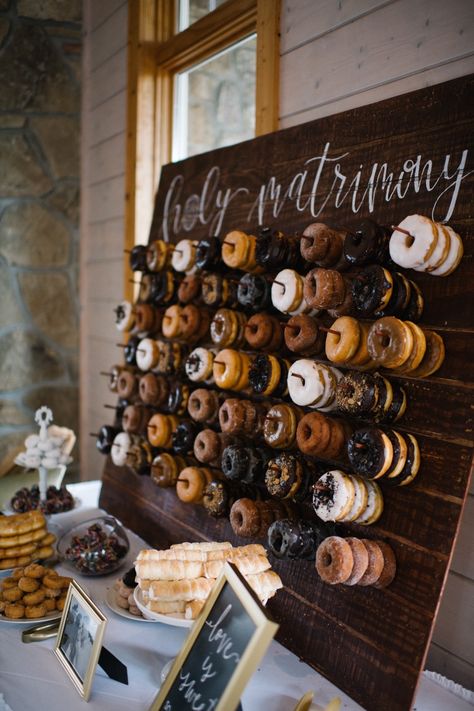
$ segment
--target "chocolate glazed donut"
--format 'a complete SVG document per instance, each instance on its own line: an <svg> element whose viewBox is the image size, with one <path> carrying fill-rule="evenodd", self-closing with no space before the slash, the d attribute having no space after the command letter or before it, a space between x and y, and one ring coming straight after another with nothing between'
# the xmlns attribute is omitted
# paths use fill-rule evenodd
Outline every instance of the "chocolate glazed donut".
<svg viewBox="0 0 474 711"><path fill-rule="evenodd" d="M285 558L296 559L301 558L314 560L317 548L324 539L335 534L336 527L331 524L326 524L322 522L317 523L300 519L296 520L284 519L280 519L271 524L268 530L268 545L272 554L279 558Z"/></svg>
<svg viewBox="0 0 474 711"><path fill-rule="evenodd" d="M262 483L266 466L271 454L261 448L248 447L240 445L228 445L222 452L221 468L225 477L231 480L235 480L247 483Z"/></svg>
<svg viewBox="0 0 474 711"><path fill-rule="evenodd" d="M373 262L380 264L389 265L393 264L389 255L389 240L391 232L386 228L369 219L365 219L358 223L354 230L347 234L344 244L344 257L351 265L360 266Z"/></svg>
<svg viewBox="0 0 474 711"><path fill-rule="evenodd" d="M299 314L301 315L292 316L284 327L284 336L286 345L290 351L300 354L309 355L314 355L324 352L326 333L318 327L323 324L317 319L306 314Z"/></svg>
<svg viewBox="0 0 474 711"><path fill-rule="evenodd" d="M350 438L348 442L347 449L350 463L356 472L362 476L370 479L377 478L384 469L387 470L391 463L391 458L387 465L387 442L391 444L386 435L380 430L376 428L364 428L356 431Z"/></svg>

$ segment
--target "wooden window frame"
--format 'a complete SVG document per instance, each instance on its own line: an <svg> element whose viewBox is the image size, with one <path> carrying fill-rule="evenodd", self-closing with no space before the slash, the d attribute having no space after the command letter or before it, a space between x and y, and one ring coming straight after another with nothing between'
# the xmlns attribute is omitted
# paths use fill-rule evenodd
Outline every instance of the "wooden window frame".
<svg viewBox="0 0 474 711"><path fill-rule="evenodd" d="M173 98L173 80L176 73L201 62L230 45L253 33L257 36L256 77L256 136L271 132L278 129L280 0L229 0L181 32L175 34L174 0L129 0L128 39L127 122L125 221L125 249L131 249L135 243L146 243L152 215L154 196L157 189L161 167L171 161ZM125 259L124 288L125 298L131 299L133 295L132 273Z"/></svg>

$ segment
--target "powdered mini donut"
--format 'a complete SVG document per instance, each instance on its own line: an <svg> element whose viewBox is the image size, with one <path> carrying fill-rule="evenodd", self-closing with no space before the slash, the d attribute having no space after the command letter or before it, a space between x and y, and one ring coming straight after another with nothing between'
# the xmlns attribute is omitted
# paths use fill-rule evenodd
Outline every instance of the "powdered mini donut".
<svg viewBox="0 0 474 711"><path fill-rule="evenodd" d="M319 546L316 553L316 568L318 573L323 581L330 584L344 583L350 577L354 563L351 546L342 538L335 536L330 536L323 541Z"/></svg>

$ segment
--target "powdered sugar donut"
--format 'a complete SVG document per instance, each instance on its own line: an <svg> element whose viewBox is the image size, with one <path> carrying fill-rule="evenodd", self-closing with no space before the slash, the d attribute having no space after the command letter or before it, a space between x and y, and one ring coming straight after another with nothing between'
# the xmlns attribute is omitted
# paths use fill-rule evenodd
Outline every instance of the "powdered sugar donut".
<svg viewBox="0 0 474 711"><path fill-rule="evenodd" d="M314 487L313 494L313 507L318 517L325 521L334 521L343 519L349 512L353 506L355 495L355 487L349 476L340 470L333 470L326 473L318 479Z"/></svg>
<svg viewBox="0 0 474 711"><path fill-rule="evenodd" d="M290 397L293 402L300 406L316 406L325 393L326 383L324 378L323 371L320 364L310 359L299 359L292 364L288 372L287 384Z"/></svg>
<svg viewBox="0 0 474 711"><path fill-rule="evenodd" d="M114 439L111 449L111 457L115 466L125 466L129 450L132 444L132 440L129 434L125 432L120 432Z"/></svg>
<svg viewBox="0 0 474 711"><path fill-rule="evenodd" d="M159 350L157 342L150 338L145 338L140 341L136 351L136 363L140 370L145 371L149 371L157 364L159 356Z"/></svg>
<svg viewBox="0 0 474 711"><path fill-rule="evenodd" d="M195 254L196 250L193 241L189 239L183 239L178 242L173 251L171 263L172 266L175 271L182 272L188 272L193 269L195 262Z"/></svg>
<svg viewBox="0 0 474 711"><path fill-rule="evenodd" d="M431 257L437 245L438 239L438 233L434 223L429 218L419 215L410 215L403 220L398 226L409 233L409 236L403 232L396 230L391 234L389 246L390 256L395 263L405 268L413 268L422 267Z"/></svg>

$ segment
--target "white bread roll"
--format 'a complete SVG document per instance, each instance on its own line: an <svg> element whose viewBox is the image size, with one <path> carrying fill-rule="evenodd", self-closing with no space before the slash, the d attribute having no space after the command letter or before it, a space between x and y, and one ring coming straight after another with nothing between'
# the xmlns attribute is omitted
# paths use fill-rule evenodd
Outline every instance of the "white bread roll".
<svg viewBox="0 0 474 711"><path fill-rule="evenodd" d="M236 557L233 561L240 572L245 576L249 574L255 574L263 572L267 570L271 567L269 562L266 556L256 555L246 556ZM203 564L204 572L204 577L209 578L217 578L221 572L225 564L226 560L216 560L212 561L209 561Z"/></svg>
<svg viewBox="0 0 474 711"><path fill-rule="evenodd" d="M201 577L196 579L175 581L151 581L149 592L150 600L165 601L182 601L205 600L209 594L214 584L214 580Z"/></svg>
<svg viewBox="0 0 474 711"><path fill-rule="evenodd" d="M151 580L179 580L199 578L203 576L203 563L196 561L158 560L152 560L144 562L138 562L135 567L137 576L141 579L144 578Z"/></svg>

